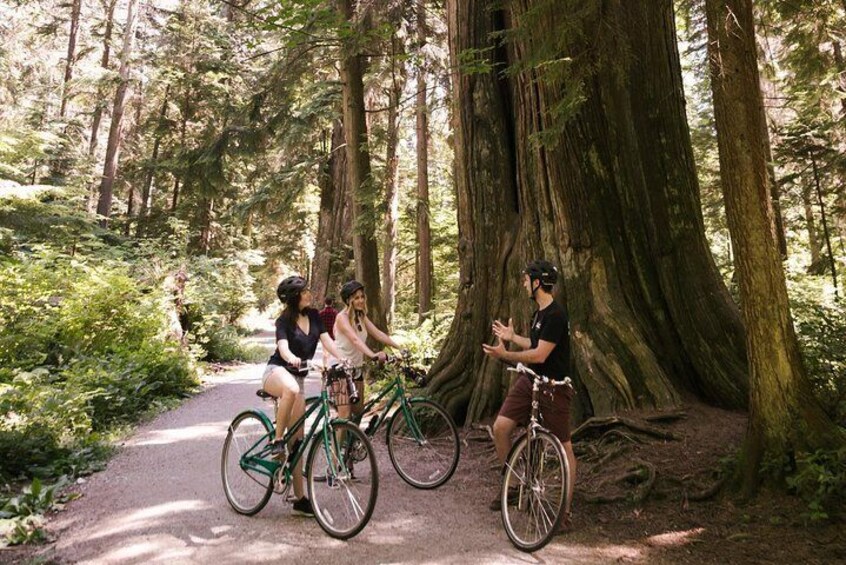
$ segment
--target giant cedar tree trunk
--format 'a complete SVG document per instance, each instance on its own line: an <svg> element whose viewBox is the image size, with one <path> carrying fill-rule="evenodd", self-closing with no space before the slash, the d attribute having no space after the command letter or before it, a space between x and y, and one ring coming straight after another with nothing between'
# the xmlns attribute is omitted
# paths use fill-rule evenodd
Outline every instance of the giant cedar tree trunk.
<svg viewBox="0 0 846 565"><path fill-rule="evenodd" d="M97 213L102 217L101 224L105 226L111 214L111 205L113 193L113 186L118 166L119 153L123 135L123 116L129 83L130 63L135 32L136 14L136 0L129 0L119 74L120 80L115 96L103 174L100 186Z"/></svg>
<svg viewBox="0 0 846 565"><path fill-rule="evenodd" d="M740 484L746 494L754 492L760 479L759 470L763 460L780 461L799 452L842 445L843 437L821 409L813 395L804 368L793 326L779 253L771 234L773 211L769 196L765 140L763 133L760 91L751 0L706 0L712 84L722 183L740 287L743 316L746 324L750 379L749 429L739 469Z"/></svg>
<svg viewBox="0 0 846 565"><path fill-rule="evenodd" d="M511 317L525 322L531 308L519 289L519 269L528 259L544 257L558 264L563 274L563 296L570 312L572 348L580 390L578 412L600 414L637 406L670 407L690 393L727 407L744 407L747 389L742 324L713 262L705 237L684 103L671 2L596 1L565 7L531 2L511 0L500 13L488 10L483 3L449 3L450 46L453 57L469 49L487 56L492 69L519 69L509 74L467 73L454 63L457 175L462 283L456 317L445 348L433 368L432 390L456 415L477 419L498 407L507 384L500 370L481 358L479 343L491 339L490 319ZM513 66L536 58L541 46L560 41L565 32L569 40L553 55L560 62L572 57L574 69L596 69L581 75L584 100L566 117L554 113L571 95L574 84L544 70L544 65ZM490 52L491 32L513 31L511 42ZM516 329L526 335L523 322Z"/></svg>
<svg viewBox="0 0 846 565"><path fill-rule="evenodd" d="M327 158L325 169L321 174L320 181L321 196L316 251L312 265L311 288L315 295L315 303L322 304L325 296L333 296L338 300L338 290L348 275L348 267L351 261L348 250L351 246L351 212L349 204L349 189L346 177L346 156L343 126L341 120L336 120L331 135L330 149Z"/></svg>
<svg viewBox="0 0 846 565"><path fill-rule="evenodd" d="M371 173L364 100L363 71L364 64L360 46L350 40L341 52L340 70L343 94L343 109L348 179L351 193L354 228L353 243L356 276L365 286L370 317L379 328L386 329L386 322L382 305L378 250L375 235L376 215L374 201L374 188ZM353 30L358 30L358 24L351 0L338 0L337 4L340 14L350 25Z"/></svg>

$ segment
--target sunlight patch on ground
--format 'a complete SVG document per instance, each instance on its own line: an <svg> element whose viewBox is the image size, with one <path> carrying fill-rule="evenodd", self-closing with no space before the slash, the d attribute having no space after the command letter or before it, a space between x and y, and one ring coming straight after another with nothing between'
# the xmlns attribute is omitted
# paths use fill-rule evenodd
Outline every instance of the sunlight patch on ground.
<svg viewBox="0 0 846 565"><path fill-rule="evenodd" d="M646 539L646 543L651 546L660 547L682 546L697 541L697 537L706 530L700 527L688 530L668 532L661 534L651 536Z"/></svg>
<svg viewBox="0 0 846 565"><path fill-rule="evenodd" d="M90 539L96 539L114 535L134 529L148 530L152 527L159 524L162 518L169 520L174 520L174 514L208 509L212 506L207 502L200 500L182 500L165 503L134 511L123 517L114 517L109 520L113 527L103 527L100 523L97 533L92 535Z"/></svg>
<svg viewBox="0 0 846 565"><path fill-rule="evenodd" d="M592 545L571 544L565 541L562 537L560 542L556 540L539 552L546 562L567 562L590 563L627 562L648 562L648 548L620 544Z"/></svg>
<svg viewBox="0 0 846 565"><path fill-rule="evenodd" d="M170 444L185 441L191 441L200 439L217 438L221 435L221 430L225 430L230 422L228 421L220 421L211 423L185 427L150 431L140 434L126 443L127 447L132 447Z"/></svg>

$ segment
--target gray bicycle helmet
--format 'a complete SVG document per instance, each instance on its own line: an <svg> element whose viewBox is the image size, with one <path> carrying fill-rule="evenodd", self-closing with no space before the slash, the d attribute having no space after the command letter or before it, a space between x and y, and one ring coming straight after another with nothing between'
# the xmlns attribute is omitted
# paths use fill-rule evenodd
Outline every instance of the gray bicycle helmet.
<svg viewBox="0 0 846 565"><path fill-rule="evenodd" d="M307 286L307 281L303 277L296 275L283 279L277 288L277 297L284 303L294 296L298 296Z"/></svg>
<svg viewBox="0 0 846 565"><path fill-rule="evenodd" d="M342 299L344 303L348 303L350 297L356 292L361 289L364 289L364 285L360 282L356 280L350 280L342 286L340 294Z"/></svg>

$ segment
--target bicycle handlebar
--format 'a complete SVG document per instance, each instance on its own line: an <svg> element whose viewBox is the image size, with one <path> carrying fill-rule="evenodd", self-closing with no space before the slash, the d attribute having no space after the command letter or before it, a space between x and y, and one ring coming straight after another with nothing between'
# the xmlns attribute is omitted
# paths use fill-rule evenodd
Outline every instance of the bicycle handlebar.
<svg viewBox="0 0 846 565"><path fill-rule="evenodd" d="M566 377L562 380L558 381L542 375L540 375L533 370L522 363L518 363L515 367L508 367L507 370L512 372L516 372L527 375L545 384L552 386L570 385L572 381L571 381L570 377Z"/></svg>

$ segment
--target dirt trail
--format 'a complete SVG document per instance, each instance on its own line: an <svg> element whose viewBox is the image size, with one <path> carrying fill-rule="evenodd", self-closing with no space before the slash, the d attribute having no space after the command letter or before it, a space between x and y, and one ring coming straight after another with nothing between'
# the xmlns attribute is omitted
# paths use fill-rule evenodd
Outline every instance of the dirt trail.
<svg viewBox="0 0 846 565"><path fill-rule="evenodd" d="M251 407L270 408L255 396L262 370L261 365L249 365L212 377L209 389L137 430L103 472L94 475L78 488L84 495L50 520L49 531L58 538L55 543L37 552L44 558L61 562L120 563L236 563L251 562L330 563L507 563L575 560L588 563L638 555L639 549L623 547L585 548L557 541L534 557L515 551L505 536L498 513L489 512L486 505L495 494L495 484L469 468L474 460L463 458L455 478L436 491L419 491L404 484L390 465L382 434L375 442L380 472L380 492L373 518L362 533L346 543L329 538L312 519L292 516L289 504L278 495L256 516L246 518L232 511L222 493L219 458L228 423L239 411ZM309 395L320 386L316 379L308 378L306 386Z"/></svg>

